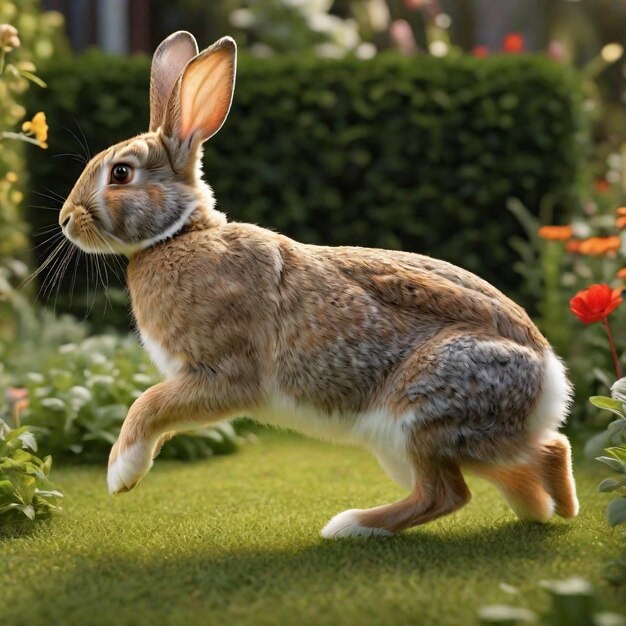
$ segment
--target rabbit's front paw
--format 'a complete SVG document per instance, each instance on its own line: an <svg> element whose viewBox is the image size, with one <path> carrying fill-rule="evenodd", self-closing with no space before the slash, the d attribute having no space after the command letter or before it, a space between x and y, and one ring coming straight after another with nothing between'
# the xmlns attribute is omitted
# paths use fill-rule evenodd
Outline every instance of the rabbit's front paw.
<svg viewBox="0 0 626 626"><path fill-rule="evenodd" d="M334 516L322 530L320 534L324 539L334 539L348 537L366 537L370 536L383 537L388 537L393 535L393 533L383 528L376 528L364 526L360 523L360 519L359 515L365 511L358 509L350 509Z"/></svg>
<svg viewBox="0 0 626 626"><path fill-rule="evenodd" d="M145 441L138 441L126 447L121 446L119 439L111 450L109 461L107 478L108 488L111 494L123 493L134 488L140 480L150 469L153 463L152 459L154 446Z"/></svg>

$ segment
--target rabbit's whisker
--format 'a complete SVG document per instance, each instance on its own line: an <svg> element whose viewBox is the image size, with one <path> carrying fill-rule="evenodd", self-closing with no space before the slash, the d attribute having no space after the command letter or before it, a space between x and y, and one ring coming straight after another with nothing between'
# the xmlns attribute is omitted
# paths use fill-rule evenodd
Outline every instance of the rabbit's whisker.
<svg viewBox="0 0 626 626"><path fill-rule="evenodd" d="M40 274L52 261L59 252L62 247L67 240L63 240L58 243L53 251L44 262L18 285L18 289L26 286L31 283L34 278Z"/></svg>
<svg viewBox="0 0 626 626"><path fill-rule="evenodd" d="M54 278L63 260L69 241L65 238L55 250L51 256L52 264L49 271L40 288L34 301L37 302L40 297L45 297L48 287L54 280Z"/></svg>
<svg viewBox="0 0 626 626"><path fill-rule="evenodd" d="M61 153L53 155L53 158L58 158L63 157L70 158L81 163L85 166L88 162L87 159L83 155L76 153Z"/></svg>

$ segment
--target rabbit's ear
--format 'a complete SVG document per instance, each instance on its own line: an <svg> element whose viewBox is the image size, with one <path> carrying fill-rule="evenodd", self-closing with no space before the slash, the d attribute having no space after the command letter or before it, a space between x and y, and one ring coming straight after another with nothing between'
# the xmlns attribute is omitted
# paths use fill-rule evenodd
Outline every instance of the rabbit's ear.
<svg viewBox="0 0 626 626"><path fill-rule="evenodd" d="M224 37L202 52L189 62L172 94L163 127L165 134L175 138L182 143L187 142L191 145L197 142L204 142L216 133L222 126L228 114L232 101L235 81L237 49L235 41L229 37Z"/></svg>
<svg viewBox="0 0 626 626"><path fill-rule="evenodd" d="M165 39L158 47L153 56L151 68L150 95L150 131L155 131L162 123L170 97L178 79L189 61L199 54L195 38L189 33L185 31L178 31Z"/></svg>

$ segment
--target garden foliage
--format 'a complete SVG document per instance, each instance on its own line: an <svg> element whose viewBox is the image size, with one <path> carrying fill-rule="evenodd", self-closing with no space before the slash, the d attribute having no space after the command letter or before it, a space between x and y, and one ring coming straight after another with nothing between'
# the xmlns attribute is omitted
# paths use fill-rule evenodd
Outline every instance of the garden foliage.
<svg viewBox="0 0 626 626"><path fill-rule="evenodd" d="M36 63L49 58L56 49L58 53L62 16L56 12L39 13L39 0L23 0L16 2L4 0L0 5L0 120L0 340L8 340L20 332L23 319L29 312L22 314L21 310L25 303L24 297L15 292L14 287L26 274L31 255L23 191L27 182L24 157L28 150L39 152L39 148L25 145L24 141L31 141L21 131L21 124L36 112L24 106L23 97L29 86L39 90L44 83L36 76Z"/></svg>
<svg viewBox="0 0 626 626"><path fill-rule="evenodd" d="M565 580L549 581L542 581L542 587L548 592L550 599L550 607L539 616L529 609L507 605L496 605L483 607L480 612L480 620L482 624L487 624L503 626L519 626L530 623L539 623L545 626L624 626L626 622L624 616L615 613L603 612L599 610L593 587L587 580L577 577L573 577ZM502 584L501 588L511 594L516 594L517 590L510 585Z"/></svg>
<svg viewBox="0 0 626 626"><path fill-rule="evenodd" d="M607 518L609 525L614 526L626 523L626 404L626 379L622 378L615 383L612 388L612 397L598 396L591 397L590 401L595 407L608 411L618 417L608 425L606 430L592 437L585 446L585 452L588 457L595 457L616 472L614 477L605 479L600 483L598 490L605 493L615 492L618 497L610 501L607 510Z"/></svg>
<svg viewBox="0 0 626 626"><path fill-rule="evenodd" d="M132 337L120 338L114 335L103 335L65 344L47 353L36 369L17 379L27 392L28 406L20 415L22 422L36 428L42 449L56 457L71 458L84 462L106 460L130 405L148 387L158 382L161 378L151 365L144 351ZM170 458L195 459L234 451L240 439L229 422L203 428L180 434L164 446L161 455Z"/></svg>
<svg viewBox="0 0 626 626"><path fill-rule="evenodd" d="M569 214L576 205L577 184L586 147L580 83L574 72L543 57L527 55L486 58L407 58L387 53L365 62L353 58L327 62L311 57L285 57L260 60L242 58L233 109L224 130L205 145L205 175L215 190L219 207L234 219L258 223L310 243L402 248L443 258L477 272L514 295L521 279L511 269L516 256L506 242L523 229L506 207L508 198L516 197L535 214L541 203L548 204L558 213ZM74 136L78 119L93 153L148 128L149 59L143 57L119 58L93 53L48 64L42 73L49 86L44 97L32 90L27 101L32 110L45 104L50 126L50 145L53 153L71 153L81 149ZM49 188L62 195L69 191L83 167L75 158L49 160L30 159L34 190ZM33 209L30 220L39 228L56 221L55 212Z"/></svg>
<svg viewBox="0 0 626 626"><path fill-rule="evenodd" d="M50 455L42 459L36 455L37 445L34 435L28 427L12 428L0 418L0 527L18 525L45 518L61 510L57 503L63 496L59 491L55 490L48 477L52 461Z"/></svg>

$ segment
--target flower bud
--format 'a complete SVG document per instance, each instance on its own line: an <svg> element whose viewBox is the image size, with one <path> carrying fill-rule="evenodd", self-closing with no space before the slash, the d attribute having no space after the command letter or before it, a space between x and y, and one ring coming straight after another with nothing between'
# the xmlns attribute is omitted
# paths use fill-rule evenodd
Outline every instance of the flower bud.
<svg viewBox="0 0 626 626"><path fill-rule="evenodd" d="M626 376L618 380L612 385L611 390L611 396L613 399L626 404Z"/></svg>
<svg viewBox="0 0 626 626"><path fill-rule="evenodd" d="M0 24L0 48L5 52L10 52L14 49L20 47L21 43L18 34L18 30L13 26L9 24Z"/></svg>

